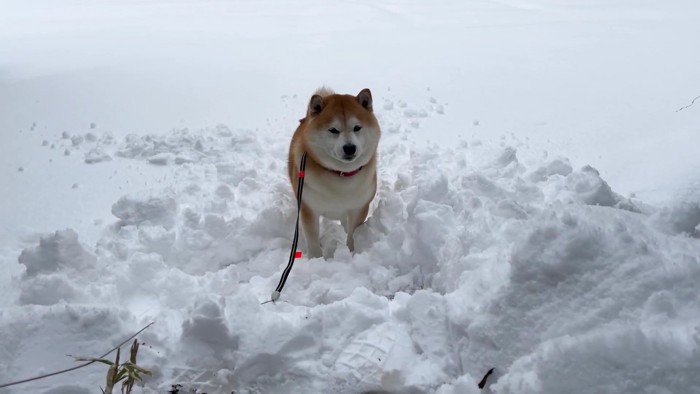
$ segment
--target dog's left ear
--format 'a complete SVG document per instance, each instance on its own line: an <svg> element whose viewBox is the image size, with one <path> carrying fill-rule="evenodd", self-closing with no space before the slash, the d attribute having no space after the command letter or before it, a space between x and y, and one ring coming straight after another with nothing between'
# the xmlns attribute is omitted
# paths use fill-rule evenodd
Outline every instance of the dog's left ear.
<svg viewBox="0 0 700 394"><path fill-rule="evenodd" d="M356 96L357 101L366 109L370 111L373 111L372 102L372 97L371 92L369 89L365 88Z"/></svg>

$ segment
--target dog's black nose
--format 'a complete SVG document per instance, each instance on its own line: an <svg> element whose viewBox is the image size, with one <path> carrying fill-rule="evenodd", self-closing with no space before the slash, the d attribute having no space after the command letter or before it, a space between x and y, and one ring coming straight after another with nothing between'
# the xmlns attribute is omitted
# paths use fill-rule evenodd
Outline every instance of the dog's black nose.
<svg viewBox="0 0 700 394"><path fill-rule="evenodd" d="M356 150L356 146L353 144L345 144L343 147L343 151L345 154L346 155L351 156L355 154Z"/></svg>

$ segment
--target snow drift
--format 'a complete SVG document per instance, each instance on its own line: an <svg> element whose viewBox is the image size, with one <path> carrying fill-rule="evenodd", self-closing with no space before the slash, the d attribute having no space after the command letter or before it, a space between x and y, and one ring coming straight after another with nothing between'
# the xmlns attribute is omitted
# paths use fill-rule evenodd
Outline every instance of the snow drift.
<svg viewBox="0 0 700 394"><path fill-rule="evenodd" d="M238 130L223 126L197 131L182 129L164 135L132 136L101 145L99 137L84 141L74 149L89 152L96 148L119 163L143 162L167 168L174 181L154 184L140 193L124 196L113 204L114 221L103 226L104 233L95 247L80 244L79 235L68 228L46 236L19 256L23 271L14 277L9 291L13 298L0 312L0 383L70 365L66 354L97 355L153 320L157 323L138 338L143 342L141 364L155 371L142 392L165 392L173 383L212 393L388 392L393 393L477 393L479 380L491 368L496 367L483 393L686 393L700 391L700 291L699 205L690 203L658 209L615 193L592 166L575 168L567 161L505 135L498 144L463 138L451 147L417 146L408 141L418 130L411 113L440 116L445 108L430 102L405 110L388 101L379 115L385 133L380 148L380 185L368 222L358 230L355 256L345 248L343 230L337 222L322 222L325 259L298 260L279 303L262 305L274 288L289 252L295 216L292 192L286 177L287 133ZM96 366L18 387L10 392L63 393L94 392L103 380L104 370Z"/></svg>

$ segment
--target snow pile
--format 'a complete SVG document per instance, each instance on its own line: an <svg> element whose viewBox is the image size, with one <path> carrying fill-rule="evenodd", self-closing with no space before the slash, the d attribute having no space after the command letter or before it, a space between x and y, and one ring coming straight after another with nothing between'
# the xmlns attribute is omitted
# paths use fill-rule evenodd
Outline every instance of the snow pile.
<svg viewBox="0 0 700 394"><path fill-rule="evenodd" d="M147 222L162 226L167 229L172 227L175 213L177 209L177 202L172 198L161 198L149 197L141 199L137 197L125 196L115 203L112 208L112 214L121 220L120 225L138 225Z"/></svg>
<svg viewBox="0 0 700 394"><path fill-rule="evenodd" d="M95 260L94 256L88 254L78 242L78 235L73 231L69 229L64 231L58 231L54 234L46 237L42 237L38 246L33 248L25 249L19 257L19 263L25 265L26 269L26 275L29 277L35 277L42 273L55 272L67 268L85 268L94 265Z"/></svg>
<svg viewBox="0 0 700 394"><path fill-rule="evenodd" d="M87 252L72 230L58 231L18 257L27 270L18 279L14 303L0 312L0 353L7 362L0 364L0 382L35 374L39 363L47 371L63 367L66 354L97 355L153 320L157 323L143 334L141 364L155 371L143 392L163 392L175 384L212 393L369 392L458 394L480 392L476 385L489 368L496 368L484 392L509 393L575 392L580 393L686 393L700 390L700 295L696 290L700 275L699 206L691 204L658 210L619 195L589 165L576 170L566 158L554 157L505 136L498 145L464 138L449 148L433 145L418 147L406 142L415 129L414 120L444 113L444 107L413 111L392 103L381 115L385 133L381 146L379 188L368 222L358 230L355 256L344 245L344 232L338 223L324 221L322 242L326 259L298 260L279 303L262 305L277 283L288 254L296 214L286 174L287 133L232 130L224 126L198 131L176 130L166 135L132 136L103 146L106 155L126 163L136 160L173 169L173 182L118 199L111 210L118 220L108 225L93 251ZM103 370L96 367L19 387L14 392L93 392L103 380Z"/></svg>
<svg viewBox="0 0 700 394"><path fill-rule="evenodd" d="M659 228L663 231L670 234L675 234L684 233L700 239L700 203L681 202L676 204L671 207L660 210L655 216L655 220Z"/></svg>
<svg viewBox="0 0 700 394"><path fill-rule="evenodd" d="M19 303L25 305L35 304L42 305L52 305L64 301L74 301L79 291L72 283L69 277L76 275L79 271L84 271L94 267L96 263L95 256L87 252L78 241L78 236L73 230L69 230L59 231L52 235L41 238L38 246L24 250L18 258L20 264L24 265L26 269L22 282L19 297Z"/></svg>

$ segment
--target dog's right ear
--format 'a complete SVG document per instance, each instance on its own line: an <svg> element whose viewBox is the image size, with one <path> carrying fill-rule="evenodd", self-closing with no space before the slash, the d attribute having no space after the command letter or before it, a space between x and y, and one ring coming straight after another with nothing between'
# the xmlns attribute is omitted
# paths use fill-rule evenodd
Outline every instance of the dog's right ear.
<svg viewBox="0 0 700 394"><path fill-rule="evenodd" d="M323 97L317 94L316 94L311 97L308 108L308 112L309 116L313 116L317 115L322 111L324 106L324 102Z"/></svg>

